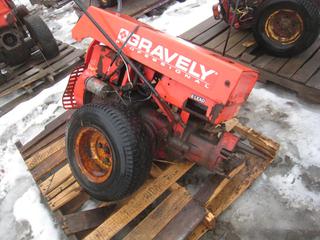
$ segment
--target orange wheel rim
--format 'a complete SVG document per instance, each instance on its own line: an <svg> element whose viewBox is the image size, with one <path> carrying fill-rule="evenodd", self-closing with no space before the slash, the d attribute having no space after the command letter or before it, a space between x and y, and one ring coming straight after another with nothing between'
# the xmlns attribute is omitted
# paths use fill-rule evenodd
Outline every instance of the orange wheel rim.
<svg viewBox="0 0 320 240"><path fill-rule="evenodd" d="M298 40L301 36L304 28L304 24L302 19L298 12L290 9L283 9L273 12L267 19L265 25L265 32L269 39L279 42L283 45L287 45L292 43Z"/></svg>
<svg viewBox="0 0 320 240"><path fill-rule="evenodd" d="M106 136L99 130L95 128L91 127L82 127L79 131L76 137L75 152L75 159L83 174L87 177L89 181L96 183L101 183L105 181L110 177L113 167L113 151L110 142Z"/></svg>

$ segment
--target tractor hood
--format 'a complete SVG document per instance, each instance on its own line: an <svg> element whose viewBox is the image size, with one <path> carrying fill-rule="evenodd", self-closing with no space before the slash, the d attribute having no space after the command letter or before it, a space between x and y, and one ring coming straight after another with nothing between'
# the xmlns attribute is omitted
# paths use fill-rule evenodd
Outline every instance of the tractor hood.
<svg viewBox="0 0 320 240"><path fill-rule="evenodd" d="M127 43L123 50L127 56L170 78L175 80L205 97L211 99L217 103L226 104L231 101L235 101L239 103L244 101L250 93L258 77L258 73L256 71L213 53L179 38L170 36L132 18L128 16L104 10L90 6L88 11L111 38L121 47L127 39L131 32L136 30ZM111 45L99 31L87 16L83 15L72 31L73 38L79 41L85 38L90 37L98 41L111 48ZM212 94L217 91L220 94Z"/></svg>

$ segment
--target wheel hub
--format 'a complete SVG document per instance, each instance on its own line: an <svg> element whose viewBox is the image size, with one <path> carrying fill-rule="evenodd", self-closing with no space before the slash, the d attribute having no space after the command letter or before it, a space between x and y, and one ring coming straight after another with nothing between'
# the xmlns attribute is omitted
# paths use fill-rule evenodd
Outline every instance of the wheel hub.
<svg viewBox="0 0 320 240"><path fill-rule="evenodd" d="M18 42L18 39L16 35L9 32L7 33L6 33L2 36L3 42L5 45L11 48L16 46Z"/></svg>
<svg viewBox="0 0 320 240"><path fill-rule="evenodd" d="M265 31L269 39L276 41L284 45L290 44L296 41L301 37L303 30L304 26L303 21L299 13L293 10L289 9L283 9L273 12L267 19L265 25Z"/></svg>
<svg viewBox="0 0 320 240"><path fill-rule="evenodd" d="M83 174L87 177L89 181L96 183L101 183L107 180L110 176L112 171L113 165L113 152L110 142L106 136L104 136L102 132L95 128L91 127L82 127L79 131L76 137L75 152L75 156L77 163L81 170Z"/></svg>

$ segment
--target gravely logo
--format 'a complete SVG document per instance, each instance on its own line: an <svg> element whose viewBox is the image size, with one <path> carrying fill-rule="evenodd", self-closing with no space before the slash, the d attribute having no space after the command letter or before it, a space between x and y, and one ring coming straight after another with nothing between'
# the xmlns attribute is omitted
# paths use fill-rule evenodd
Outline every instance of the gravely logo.
<svg viewBox="0 0 320 240"><path fill-rule="evenodd" d="M161 45L155 45L152 41L137 34L133 34L131 38L128 40L127 44L130 50L142 55L146 58L150 58L154 62L158 62L161 66L166 67L171 70L172 68L178 74L182 75L189 80L193 78L195 82L202 85L206 88L209 88L209 84L206 80L208 76L213 75L219 75L216 71L211 69L207 69L204 65L184 56L173 51ZM118 35L117 43L121 43L125 42L130 34L128 30L121 28Z"/></svg>

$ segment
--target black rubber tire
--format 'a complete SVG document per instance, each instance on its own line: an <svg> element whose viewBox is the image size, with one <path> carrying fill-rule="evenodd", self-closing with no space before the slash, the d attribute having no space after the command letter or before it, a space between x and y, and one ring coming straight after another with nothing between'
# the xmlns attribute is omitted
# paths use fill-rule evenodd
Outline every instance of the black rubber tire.
<svg viewBox="0 0 320 240"><path fill-rule="evenodd" d="M259 45L263 47L266 51L273 55L283 57L288 57L293 56L300 53L309 47L317 38L319 34L319 11L317 7L309 0L266 0L262 5L257 11L256 16L257 21L253 28L253 33L256 40ZM298 12L304 23L304 30L301 36L294 42L288 45L284 45L271 39L270 40L264 30L265 23L269 16L275 11L280 9L291 9Z"/></svg>
<svg viewBox="0 0 320 240"><path fill-rule="evenodd" d="M117 5L117 0L99 0L100 7L103 8L113 7Z"/></svg>
<svg viewBox="0 0 320 240"><path fill-rule="evenodd" d="M42 52L46 59L50 59L56 57L59 53L58 45L46 23L39 17L35 15L29 15L24 18L24 22L28 31L29 31L30 35L34 42L35 42Z"/></svg>
<svg viewBox="0 0 320 240"><path fill-rule="evenodd" d="M151 168L152 158L150 143L144 127L139 116L128 108L120 104L110 103L105 105L99 104L89 104L84 106L75 112L69 122L67 128L66 145L67 155L72 172L79 183L88 193L98 200L107 201L112 201L119 200L131 194L141 186L147 177ZM105 181L99 184L91 181L83 174L76 162L74 150L74 146L77 133L82 127L88 127L90 126L100 130L109 140L113 149L113 168L110 177Z"/></svg>
<svg viewBox="0 0 320 240"><path fill-rule="evenodd" d="M19 19L22 20L24 19L24 17L28 16L30 13L26 6L24 5L19 5L18 7L17 5L15 12L16 10L16 14Z"/></svg>

